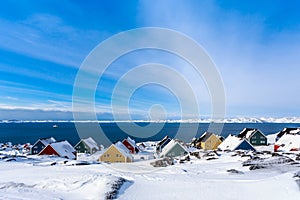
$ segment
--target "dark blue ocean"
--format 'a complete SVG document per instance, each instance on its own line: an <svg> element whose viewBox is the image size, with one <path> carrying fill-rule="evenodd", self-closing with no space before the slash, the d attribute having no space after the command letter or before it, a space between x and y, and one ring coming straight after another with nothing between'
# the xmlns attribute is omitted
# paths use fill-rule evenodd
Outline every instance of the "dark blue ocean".
<svg viewBox="0 0 300 200"><path fill-rule="evenodd" d="M80 140L74 123L70 122L45 122L41 123L33 122L29 123L0 123L0 143L11 142L15 144L33 143L40 138L50 137L54 137L58 140L68 140L73 146ZM300 127L300 124L280 123L225 123L221 135L226 138L230 134L237 134L244 128L258 128L266 135L278 132L286 127ZM156 141L162 139L166 134L173 138L176 134L180 123L166 123L160 131L154 136L147 138L130 137L134 138L137 142L148 141ZM102 129L111 142L113 142L124 139L128 135L120 129L116 123L99 123ZM186 138L180 138L186 142L192 137L189 134L191 125L189 122L182 125L186 133ZM209 125L208 123L199 123L198 125L197 137L207 130ZM123 125L127 126L132 133L138 134L131 123L123 123ZM146 127L147 123L136 123L138 125ZM89 129L86 129L86 134L89 135ZM59 127L53 128L54 123ZM157 122L157 126L162 125ZM100 143L102 141L96 141Z"/></svg>

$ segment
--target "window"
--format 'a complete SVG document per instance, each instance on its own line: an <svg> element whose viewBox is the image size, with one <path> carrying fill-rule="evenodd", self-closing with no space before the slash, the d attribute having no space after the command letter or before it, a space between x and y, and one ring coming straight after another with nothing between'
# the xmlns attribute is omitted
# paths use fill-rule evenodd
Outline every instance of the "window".
<svg viewBox="0 0 300 200"><path fill-rule="evenodd" d="M256 143L256 140L252 140L252 143Z"/></svg>
<svg viewBox="0 0 300 200"><path fill-rule="evenodd" d="M261 143L265 143L265 141L263 140L261 141L259 142Z"/></svg>
<svg viewBox="0 0 300 200"><path fill-rule="evenodd" d="M260 139L264 139L264 136L260 136Z"/></svg>
<svg viewBox="0 0 300 200"><path fill-rule="evenodd" d="M106 154L107 157L109 157L109 154Z"/></svg>
<svg viewBox="0 0 300 200"><path fill-rule="evenodd" d="M256 136L253 136L252 139L256 139Z"/></svg>
<svg viewBox="0 0 300 200"><path fill-rule="evenodd" d="M118 153L117 155L116 153L116 157L119 157Z"/></svg>

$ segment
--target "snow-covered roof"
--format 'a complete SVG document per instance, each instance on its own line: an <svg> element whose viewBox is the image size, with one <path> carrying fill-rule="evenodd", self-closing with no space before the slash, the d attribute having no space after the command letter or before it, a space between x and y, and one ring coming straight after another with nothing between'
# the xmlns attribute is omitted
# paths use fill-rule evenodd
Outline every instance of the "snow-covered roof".
<svg viewBox="0 0 300 200"><path fill-rule="evenodd" d="M300 149L300 135L296 134L297 135L286 134L284 135L274 144L280 146L278 149L278 150L285 151L290 151L290 150L295 148Z"/></svg>
<svg viewBox="0 0 300 200"><path fill-rule="evenodd" d="M165 143L169 138L168 134L167 136L165 136L162 140L157 143L157 146L159 146Z"/></svg>
<svg viewBox="0 0 300 200"><path fill-rule="evenodd" d="M82 139L83 142L91 149L95 149L99 150L99 147L95 140L93 138L89 137L89 138Z"/></svg>
<svg viewBox="0 0 300 200"><path fill-rule="evenodd" d="M254 134L257 130L258 132L258 129L250 128L244 128L238 135L239 138L245 138L249 139L253 133Z"/></svg>
<svg viewBox="0 0 300 200"><path fill-rule="evenodd" d="M75 153L76 151L68 141L61 141L59 142L51 143L50 146L62 157L66 157L70 159L74 159L77 157L74 155L74 151Z"/></svg>
<svg viewBox="0 0 300 200"><path fill-rule="evenodd" d="M206 142L206 140L210 138L214 133L208 132L204 132L206 133L203 133L200 137L197 142Z"/></svg>
<svg viewBox="0 0 300 200"><path fill-rule="evenodd" d="M188 152L187 148L185 147L177 141L173 139L162 149L161 154L162 155L167 155L168 152L177 144L181 146L184 150L184 151Z"/></svg>
<svg viewBox="0 0 300 200"><path fill-rule="evenodd" d="M56 139L53 137L49 137L51 138L42 138L38 140L40 141L46 146L49 144L56 142Z"/></svg>
<svg viewBox="0 0 300 200"><path fill-rule="evenodd" d="M130 151L122 142L118 141L117 143L111 145L114 145L120 152L121 153L126 157L132 158L132 154L131 156Z"/></svg>
<svg viewBox="0 0 300 200"><path fill-rule="evenodd" d="M236 148L245 140L233 135L229 135L218 147L219 149L224 150L230 150L232 151L236 149Z"/></svg>
<svg viewBox="0 0 300 200"><path fill-rule="evenodd" d="M126 137L128 138L126 139L131 146L137 148L138 148L135 141L131 138L130 137Z"/></svg>
<svg viewBox="0 0 300 200"><path fill-rule="evenodd" d="M282 130L277 134L277 138L279 138L286 134L300 134L300 128L299 127L297 128L285 128Z"/></svg>

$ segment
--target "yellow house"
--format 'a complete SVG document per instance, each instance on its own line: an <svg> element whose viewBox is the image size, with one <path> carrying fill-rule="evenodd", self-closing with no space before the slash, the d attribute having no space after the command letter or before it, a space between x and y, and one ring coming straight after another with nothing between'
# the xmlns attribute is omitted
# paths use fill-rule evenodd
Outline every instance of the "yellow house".
<svg viewBox="0 0 300 200"><path fill-rule="evenodd" d="M219 136L215 135L214 133L206 132L197 140L196 145L197 148L201 148L205 150L212 150L217 149L217 148L222 142Z"/></svg>
<svg viewBox="0 0 300 200"><path fill-rule="evenodd" d="M124 145L120 142L115 143L117 144L113 144L108 148L106 150L100 157L98 160L98 161L114 163L119 162L133 162L133 158L130 153L130 152L125 145Z"/></svg>

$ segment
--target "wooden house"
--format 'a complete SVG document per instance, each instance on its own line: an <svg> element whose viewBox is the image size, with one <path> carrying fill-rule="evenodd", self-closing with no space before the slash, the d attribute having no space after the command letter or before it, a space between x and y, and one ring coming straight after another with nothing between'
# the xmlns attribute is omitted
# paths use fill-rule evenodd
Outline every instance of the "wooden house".
<svg viewBox="0 0 300 200"><path fill-rule="evenodd" d="M296 134L285 134L275 143L274 148L274 150L275 152L280 151L286 152L293 151L300 151L300 135Z"/></svg>
<svg viewBox="0 0 300 200"><path fill-rule="evenodd" d="M221 138L215 134L210 132L206 132L204 133L203 133L201 137L200 137L194 141L195 146L193 147L200 148L201 148L205 150L212 150L217 149L217 148L222 142Z"/></svg>
<svg viewBox="0 0 300 200"><path fill-rule="evenodd" d="M118 143L113 144L105 150L98 160L104 162L114 163L119 162L133 162L133 158L128 148L121 142L116 142Z"/></svg>
<svg viewBox="0 0 300 200"><path fill-rule="evenodd" d="M242 139L245 139L249 141L251 145L258 146L267 145L267 138L259 129L249 128L245 128L236 136Z"/></svg>
<svg viewBox="0 0 300 200"><path fill-rule="evenodd" d="M162 140L158 142L156 146L156 150L157 152L161 152L164 147L173 139L169 138L169 136L165 136Z"/></svg>
<svg viewBox="0 0 300 200"><path fill-rule="evenodd" d="M93 138L89 137L90 138L81 139L74 147L78 154L79 153L85 153L92 154L100 150L100 147L99 146Z"/></svg>
<svg viewBox="0 0 300 200"><path fill-rule="evenodd" d="M135 154L139 152L140 150L138 146L137 146L135 141L129 137L128 137L122 141L123 145L125 145L129 150L131 154Z"/></svg>
<svg viewBox="0 0 300 200"><path fill-rule="evenodd" d="M300 129L299 127L297 128L285 128L279 132L276 136L276 137L275 141L277 142L281 137L287 134L288 135L300 135Z"/></svg>
<svg viewBox="0 0 300 200"><path fill-rule="evenodd" d="M172 157L183 156L188 154L188 151L186 147L181 144L177 141L172 139L162 150L160 154L160 157Z"/></svg>
<svg viewBox="0 0 300 200"><path fill-rule="evenodd" d="M42 138L35 142L31 148L30 152L31 152L32 155L38 154L49 144L56 142L55 138L51 137L49 138Z"/></svg>
<svg viewBox="0 0 300 200"><path fill-rule="evenodd" d="M218 149L223 151L230 150L228 151L243 150L247 150L256 151L256 149L244 138L240 138L236 136L232 135L229 135L218 147Z"/></svg>
<svg viewBox="0 0 300 200"><path fill-rule="evenodd" d="M72 159L76 159L76 151L71 144L67 141L61 141L59 142L55 142L47 145L38 155L53 155L65 158Z"/></svg>

